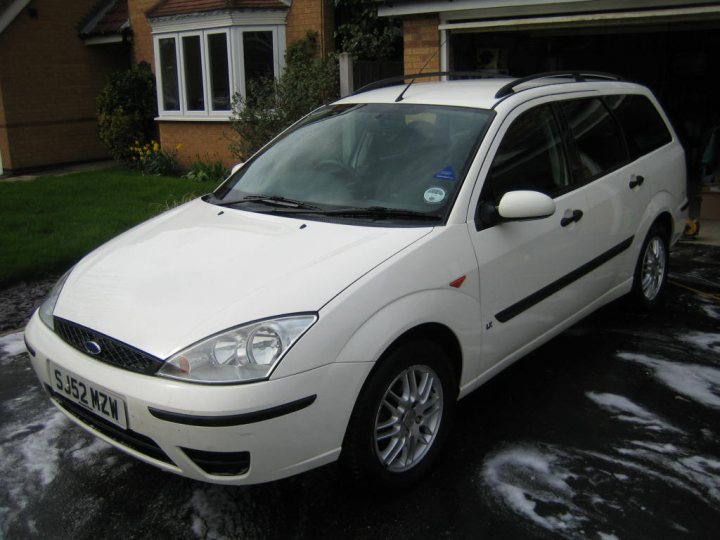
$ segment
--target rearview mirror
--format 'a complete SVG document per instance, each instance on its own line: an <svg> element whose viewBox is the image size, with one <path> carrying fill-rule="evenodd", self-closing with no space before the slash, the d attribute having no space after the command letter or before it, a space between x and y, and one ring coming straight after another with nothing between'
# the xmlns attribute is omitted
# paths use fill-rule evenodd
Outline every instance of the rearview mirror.
<svg viewBox="0 0 720 540"><path fill-rule="evenodd" d="M504 220L523 220L540 219L548 217L554 214L556 209L555 203L548 195L535 191L512 191L505 194L501 199L497 209L499 216Z"/></svg>
<svg viewBox="0 0 720 540"><path fill-rule="evenodd" d="M488 202L481 202L475 220L477 230L491 226L504 221L518 221L540 219L551 216L556 211L556 205L550 197L540 192L524 190L508 192L502 197L498 206Z"/></svg>
<svg viewBox="0 0 720 540"><path fill-rule="evenodd" d="M244 162L240 162L238 163L232 167L231 172L231 176L233 175L243 167L245 163Z"/></svg>

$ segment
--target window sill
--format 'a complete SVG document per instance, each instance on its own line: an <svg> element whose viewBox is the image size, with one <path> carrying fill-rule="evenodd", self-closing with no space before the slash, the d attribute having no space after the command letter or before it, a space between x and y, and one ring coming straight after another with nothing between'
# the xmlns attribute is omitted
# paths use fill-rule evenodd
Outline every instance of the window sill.
<svg viewBox="0 0 720 540"><path fill-rule="evenodd" d="M172 115L162 115L153 119L157 122L217 122L230 123L230 116L194 116Z"/></svg>

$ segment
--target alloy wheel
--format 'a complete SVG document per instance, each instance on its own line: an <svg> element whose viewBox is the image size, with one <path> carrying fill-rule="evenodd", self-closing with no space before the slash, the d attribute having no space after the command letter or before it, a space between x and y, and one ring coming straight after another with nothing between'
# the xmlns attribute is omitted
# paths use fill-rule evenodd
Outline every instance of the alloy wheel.
<svg viewBox="0 0 720 540"><path fill-rule="evenodd" d="M641 275L641 285L643 295L647 301L652 301L659 293L662 287L667 269L667 255L664 240L658 236L654 236L647 245L643 257Z"/></svg>
<svg viewBox="0 0 720 540"><path fill-rule="evenodd" d="M376 455L386 469L393 472L407 471L422 461L434 442L440 427L443 411L443 391L440 379L432 369L423 365L413 365L400 373L386 389L376 413L374 431Z"/></svg>

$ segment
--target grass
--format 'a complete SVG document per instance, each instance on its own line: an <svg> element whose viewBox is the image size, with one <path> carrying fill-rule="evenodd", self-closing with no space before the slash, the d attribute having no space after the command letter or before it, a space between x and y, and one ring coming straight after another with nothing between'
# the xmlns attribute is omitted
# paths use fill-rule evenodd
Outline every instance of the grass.
<svg viewBox="0 0 720 540"><path fill-rule="evenodd" d="M201 183L183 178L146 176L131 170L118 168L108 170L78 173L60 177L40 177L35 180L14 182L0 181L0 286L6 286L20 281L37 279L64 271L97 246L131 227L180 203L213 190L216 184L208 182Z"/></svg>

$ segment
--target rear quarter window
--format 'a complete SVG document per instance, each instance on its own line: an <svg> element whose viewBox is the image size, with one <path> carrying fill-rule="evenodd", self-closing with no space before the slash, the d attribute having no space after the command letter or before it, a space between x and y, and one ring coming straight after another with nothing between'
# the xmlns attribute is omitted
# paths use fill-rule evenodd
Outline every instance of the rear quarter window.
<svg viewBox="0 0 720 540"><path fill-rule="evenodd" d="M606 97L606 102L613 112L625 133L626 138L632 158L635 159L656 149L670 142L672 137L665 123L656 108L646 96L640 95L618 95Z"/></svg>

